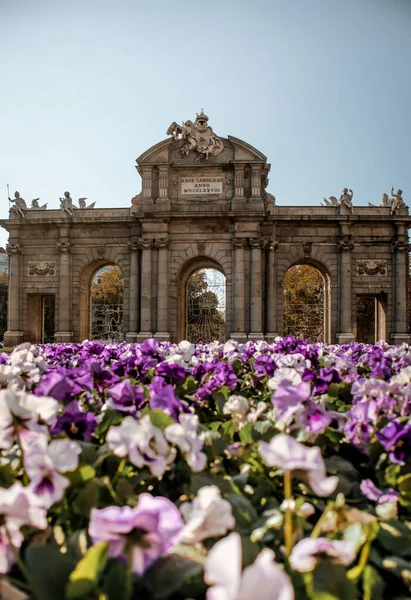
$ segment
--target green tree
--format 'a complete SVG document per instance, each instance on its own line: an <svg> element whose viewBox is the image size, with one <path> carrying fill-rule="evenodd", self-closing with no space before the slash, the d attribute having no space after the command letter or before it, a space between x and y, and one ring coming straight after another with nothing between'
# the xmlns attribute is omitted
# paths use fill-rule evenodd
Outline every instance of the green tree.
<svg viewBox="0 0 411 600"><path fill-rule="evenodd" d="M288 270L284 278L284 334L307 339L313 342L322 340L324 329L324 282L321 273L314 266L303 264L305 265L297 265Z"/></svg>
<svg viewBox="0 0 411 600"><path fill-rule="evenodd" d="M113 268L104 272L100 276L97 274L92 284L91 290L91 294L93 302L115 305L123 304L124 282L124 278L121 270L117 267L113 267Z"/></svg>

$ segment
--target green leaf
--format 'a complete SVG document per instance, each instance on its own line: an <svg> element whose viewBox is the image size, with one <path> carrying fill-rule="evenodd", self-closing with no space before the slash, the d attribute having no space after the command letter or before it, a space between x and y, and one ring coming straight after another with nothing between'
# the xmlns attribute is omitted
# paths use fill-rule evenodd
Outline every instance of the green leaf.
<svg viewBox="0 0 411 600"><path fill-rule="evenodd" d="M104 573L101 586L102 590L105 595L107 600L129 600L131 597L132 586L131 575L128 571L126 564L120 560L114 560L108 568L106 573Z"/></svg>
<svg viewBox="0 0 411 600"><path fill-rule="evenodd" d="M400 498L399 498L401 505L406 506L411 505L411 474L407 474L398 478L397 483L398 488L400 492Z"/></svg>
<svg viewBox="0 0 411 600"><path fill-rule="evenodd" d="M73 472L68 472L64 474L70 481L71 485L79 485L88 481L94 478L96 474L95 469L90 465L80 465L78 469Z"/></svg>
<svg viewBox="0 0 411 600"><path fill-rule="evenodd" d="M61 554L54 546L41 546L33 545L28 547L25 553L25 558L30 586L36 599L37 600L55 600L65 598L65 588L70 575L76 564L74 559L67 555Z"/></svg>
<svg viewBox="0 0 411 600"><path fill-rule="evenodd" d="M141 416L149 415L151 421L154 426L157 427L163 431L170 425L174 424L173 418L168 414L163 411L158 409L152 410L147 407L142 411Z"/></svg>
<svg viewBox="0 0 411 600"><path fill-rule="evenodd" d="M347 578L345 569L342 566L334 564L326 560L322 560L317 566L312 575L312 593L309 594L309 598L313 600L356 600L358 597L356 586Z"/></svg>
<svg viewBox="0 0 411 600"><path fill-rule="evenodd" d="M197 576L202 570L202 564L174 553L159 559L144 575L144 582L151 592L154 600L158 600L171 597L176 592L186 583L191 579Z"/></svg>
<svg viewBox="0 0 411 600"><path fill-rule="evenodd" d="M118 425L123 421L124 415L122 412L111 409L108 409L104 414L102 420L96 428L94 435L99 438L104 436L110 427L114 425Z"/></svg>
<svg viewBox="0 0 411 600"><path fill-rule="evenodd" d="M0 487L3 488L8 488L14 483L16 476L13 470L10 465L11 464L5 464L0 467Z"/></svg>
<svg viewBox="0 0 411 600"><path fill-rule="evenodd" d="M227 436L231 439L236 431L236 425L234 421L233 420L229 420L222 424L221 428L221 432L222 434Z"/></svg>
<svg viewBox="0 0 411 600"><path fill-rule="evenodd" d="M378 535L378 543L389 553L391 553L405 557L411 556L411 531L404 523L396 520L391 520L386 522L381 522L380 527L380 531Z"/></svg>
<svg viewBox="0 0 411 600"><path fill-rule="evenodd" d="M372 565L367 565L364 570L363 575L363 584L364 600L383 600L384 596L385 583L378 571Z"/></svg>
<svg viewBox="0 0 411 600"><path fill-rule="evenodd" d="M244 427L240 429L239 434L241 442L245 443L249 443L253 442L253 438L252 434L253 430L253 426L251 423L247 423Z"/></svg>
<svg viewBox="0 0 411 600"><path fill-rule="evenodd" d="M193 394L196 390L198 386L197 382L194 377L190 375L180 384L182 388L186 394Z"/></svg>
<svg viewBox="0 0 411 600"><path fill-rule="evenodd" d="M67 600L75 600L83 598L97 587L100 576L107 564L109 548L107 542L100 542L90 548L83 558L79 562L73 572L70 574L69 581L66 587L66 594Z"/></svg>
<svg viewBox="0 0 411 600"><path fill-rule="evenodd" d="M231 504L233 511L233 515L236 521L237 528L247 531L254 527L254 524L258 517L256 511L250 501L245 496L233 493L229 493L226 498Z"/></svg>

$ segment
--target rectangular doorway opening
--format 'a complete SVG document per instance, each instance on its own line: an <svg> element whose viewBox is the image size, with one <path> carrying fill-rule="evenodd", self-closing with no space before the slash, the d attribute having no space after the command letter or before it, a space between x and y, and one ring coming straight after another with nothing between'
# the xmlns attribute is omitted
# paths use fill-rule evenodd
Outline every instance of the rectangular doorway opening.
<svg viewBox="0 0 411 600"><path fill-rule="evenodd" d="M382 293L377 295L357 295L356 310L356 321L357 325L356 340L361 343L374 344L378 341L384 341L386 338L386 294Z"/></svg>
<svg viewBox="0 0 411 600"><path fill-rule="evenodd" d="M28 294L28 340L32 343L53 343L55 339L55 294L49 294L45 295L41 294Z"/></svg>

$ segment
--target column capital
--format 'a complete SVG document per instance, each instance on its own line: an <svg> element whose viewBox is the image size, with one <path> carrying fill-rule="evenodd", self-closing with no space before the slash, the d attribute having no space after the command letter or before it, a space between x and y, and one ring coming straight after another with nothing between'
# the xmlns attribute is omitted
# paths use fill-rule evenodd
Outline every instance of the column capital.
<svg viewBox="0 0 411 600"><path fill-rule="evenodd" d="M278 241L271 237L267 237L269 238L265 238L262 240L263 248L267 251L272 251L276 252L278 251L279 245Z"/></svg>
<svg viewBox="0 0 411 600"><path fill-rule="evenodd" d="M7 245L6 246L6 251L8 255L16 254L20 254L21 252L21 248L19 244L9 244Z"/></svg>
<svg viewBox="0 0 411 600"><path fill-rule="evenodd" d="M57 250L62 253L71 253L71 244L69 243L62 242L58 242L56 245Z"/></svg>
<svg viewBox="0 0 411 600"><path fill-rule="evenodd" d="M263 245L262 239L258 237L254 237L256 238L249 238L249 244L252 249L261 249Z"/></svg>
<svg viewBox="0 0 411 600"><path fill-rule="evenodd" d="M232 241L232 247L235 249L242 249L246 248L247 244L247 238L233 238Z"/></svg>
<svg viewBox="0 0 411 600"><path fill-rule="evenodd" d="M407 252L409 249L409 245L405 240L397 239L399 238L395 238L391 240L391 244L393 248L394 252Z"/></svg>
<svg viewBox="0 0 411 600"><path fill-rule="evenodd" d="M153 246L153 240L148 238L140 238L137 243L138 243L140 249L144 250L148 250L152 248Z"/></svg>
<svg viewBox="0 0 411 600"><path fill-rule="evenodd" d="M353 236L350 234L344 234L346 235L341 235L338 240L338 250L341 252L350 252L354 249L355 245L353 240Z"/></svg>
<svg viewBox="0 0 411 600"><path fill-rule="evenodd" d="M170 244L170 239L167 237L164 237L156 239L154 244L156 248L161 249L168 249Z"/></svg>
<svg viewBox="0 0 411 600"><path fill-rule="evenodd" d="M133 252L138 251L140 248L139 242L137 241L133 241L135 242L129 242L127 246L130 253Z"/></svg>

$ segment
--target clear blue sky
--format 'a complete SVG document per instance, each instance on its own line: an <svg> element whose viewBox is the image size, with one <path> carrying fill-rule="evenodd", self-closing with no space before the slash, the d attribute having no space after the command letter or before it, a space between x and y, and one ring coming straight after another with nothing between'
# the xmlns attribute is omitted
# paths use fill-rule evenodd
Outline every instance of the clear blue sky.
<svg viewBox="0 0 411 600"><path fill-rule="evenodd" d="M382 194L392 186L403 188L405 202L411 203L411 0L110 0L0 0L0 218L8 216L7 182L12 193L17 189L28 202L37 197L55 209L65 189L70 191L74 200L83 195L100 207L126 207L140 188L140 178L134 168L136 157L163 138L170 122L192 119L203 107L216 134L240 137L265 153L272 164L269 189L277 198L277 204L319 204L323 196L338 195L344 186L354 189L354 204L379 203ZM6 233L1 229L0 244L5 245Z"/></svg>

